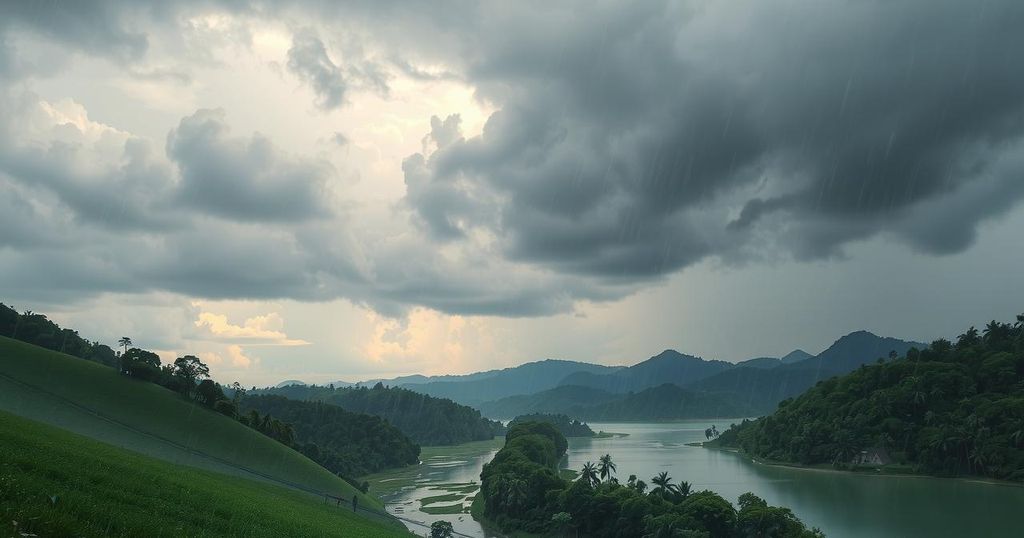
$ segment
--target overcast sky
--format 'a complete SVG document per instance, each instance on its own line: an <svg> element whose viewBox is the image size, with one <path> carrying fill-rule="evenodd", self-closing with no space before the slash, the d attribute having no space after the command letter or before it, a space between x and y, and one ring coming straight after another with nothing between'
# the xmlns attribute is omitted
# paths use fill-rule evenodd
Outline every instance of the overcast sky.
<svg viewBox="0 0 1024 538"><path fill-rule="evenodd" d="M190 352L208 360L217 380L267 385L288 378L323 381L414 373L465 373L551 357L629 365L668 348L729 362L803 349L814 354L854 329L925 341L1024 312L1024 4L1015 0L859 2L824 0L649 2L152 1L105 1L0 3L0 300L21 310L34 309L111 346L123 334L168 359Z"/></svg>

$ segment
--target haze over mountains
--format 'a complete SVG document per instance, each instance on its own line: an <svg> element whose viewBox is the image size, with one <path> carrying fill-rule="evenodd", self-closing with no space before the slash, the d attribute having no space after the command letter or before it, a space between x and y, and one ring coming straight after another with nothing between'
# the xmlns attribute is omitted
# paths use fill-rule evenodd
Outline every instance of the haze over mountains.
<svg viewBox="0 0 1024 538"><path fill-rule="evenodd" d="M866 331L856 331L840 338L817 356L798 349L782 357L759 357L735 363L704 359L669 349L629 367L600 365L581 362L549 359L509 368L462 375L427 376L415 375L350 383L342 381L334 382L335 387L382 385L402 388L478 408L484 416L505 419L528 413L560 413L587 420L636 420L749 416L770 412L784 399L797 395L821 380L850 371L894 353L902 357L911 347L924 348L925 344L876 335ZM280 385L302 383L292 379Z"/></svg>

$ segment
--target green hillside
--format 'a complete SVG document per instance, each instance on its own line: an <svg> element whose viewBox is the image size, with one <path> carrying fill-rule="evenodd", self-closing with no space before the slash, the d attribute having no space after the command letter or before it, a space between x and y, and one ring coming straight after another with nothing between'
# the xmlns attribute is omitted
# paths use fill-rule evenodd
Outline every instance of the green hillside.
<svg viewBox="0 0 1024 538"><path fill-rule="evenodd" d="M355 514L346 506L325 505L307 494L279 486L173 465L0 411L0 517L8 530L19 536L246 536L250 537L307 536L383 537L409 535L392 520L372 520Z"/></svg>
<svg viewBox="0 0 1024 538"><path fill-rule="evenodd" d="M112 368L0 336L0 409L170 462L276 483L315 493L325 492L350 499L356 491L351 485L295 451L230 418L211 411L160 386L124 377ZM360 494L360 505L378 509L382 507L380 500Z"/></svg>
<svg viewBox="0 0 1024 538"><path fill-rule="evenodd" d="M973 475L1024 482L1024 314L1013 324L991 321L981 333L972 327L959 336L955 344L941 338L922 350L910 349L905 357L864 366L846 375L825 380L794 399L783 401L773 414L729 428L714 444L740 448L758 458L801 464L831 464L845 469L868 463L870 467L892 463L923 473L944 476ZM876 455L867 462L863 459L868 453Z"/></svg>

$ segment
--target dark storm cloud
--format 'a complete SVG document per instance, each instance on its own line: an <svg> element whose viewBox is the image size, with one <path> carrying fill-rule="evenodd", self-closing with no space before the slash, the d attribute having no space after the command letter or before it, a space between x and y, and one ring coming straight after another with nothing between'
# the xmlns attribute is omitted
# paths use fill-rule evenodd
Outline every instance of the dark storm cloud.
<svg viewBox="0 0 1024 538"><path fill-rule="evenodd" d="M183 204L213 215L239 220L272 221L297 221L326 216L330 211L326 204L326 180L335 172L330 164L319 160L298 159L285 155L266 137L256 133L249 139L231 137L222 110L201 110L181 120L179 126L168 135L167 154L178 166L181 176L177 198Z"/></svg>
<svg viewBox="0 0 1024 538"><path fill-rule="evenodd" d="M0 226L0 277L25 295L168 291L203 297L327 299L342 296L393 315L416 303L451 313L528 316L570 311L575 301L620 299L650 281L708 258L747 262L763 250L783 250L802 260L838 255L853 241L881 235L934 254L958 253L972 244L980 224L1016 206L1024 195L1024 72L1018 64L1024 45L1024 4L1000 0L980 4L948 1L863 2L794 0L777 2L507 3L298 2L60 3L4 3L0 10L0 73L42 73L37 57L26 61L22 33L42 37L70 52L112 59L130 75L174 86L188 85L196 73L145 66L150 43L180 31L185 17L230 11L298 27L286 59L288 72L313 90L318 108L334 111L362 89L386 95L391 72L419 81L460 80L472 86L478 99L496 110L480 135L463 136L458 115L432 117L422 151L403 160L407 203L418 229L382 232L351 224L324 187L335 172L318 159L286 155L264 135L232 136L221 112L200 109L171 131L162 152L127 134L106 166L78 167L82 144L71 130L44 144L22 144L16 112L26 107L5 95L0 143Z"/></svg>
<svg viewBox="0 0 1024 538"><path fill-rule="evenodd" d="M770 239L803 259L837 255L845 243L883 233L893 234L918 249L934 253L957 252L970 244L978 223L1008 209L1024 196L1021 163L1000 158L1024 149L1024 71L1018 66L1024 45L1024 5L1009 1L983 3L941 2L858 3L802 2L602 5L590 9L504 10L501 31L485 28L477 34L464 69L481 96L500 105L480 136L455 142L428 157L410 156L405 166L409 202L427 230L443 241L456 240L475 228L497 235L507 257L574 273L640 279L667 273L713 254L728 258L771 229ZM989 196L971 194L984 181Z"/></svg>

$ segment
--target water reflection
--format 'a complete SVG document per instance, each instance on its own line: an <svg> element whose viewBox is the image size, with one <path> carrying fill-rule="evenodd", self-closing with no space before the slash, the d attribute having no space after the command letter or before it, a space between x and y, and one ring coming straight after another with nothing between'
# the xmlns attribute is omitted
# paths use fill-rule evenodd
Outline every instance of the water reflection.
<svg viewBox="0 0 1024 538"><path fill-rule="evenodd" d="M735 503L739 495L750 490L772 504L790 507L807 525L820 527L831 538L866 537L906 537L1021 536L1020 511L1024 506L1024 488L928 478L892 477L784 468L756 464L737 454L686 445L704 439L704 429L714 423L722 431L732 420L666 423L593 423L592 429L629 434L623 437L570 439L565 466L578 470L587 461L596 462L602 454L611 454L618 469L618 478L623 482L631 473L648 482L657 473L667 471L675 481L688 480L693 490L710 489ZM428 524L441 519L452 521L457 532L476 537L493 537L466 513L443 515L424 513L422 500L457 493L462 501L446 499L426 506L441 507L467 504L476 492L483 464L493 458L500 441L440 449L424 458L424 464L386 478L396 488L384 497L392 513ZM422 535L425 529L413 525L409 528Z"/></svg>

